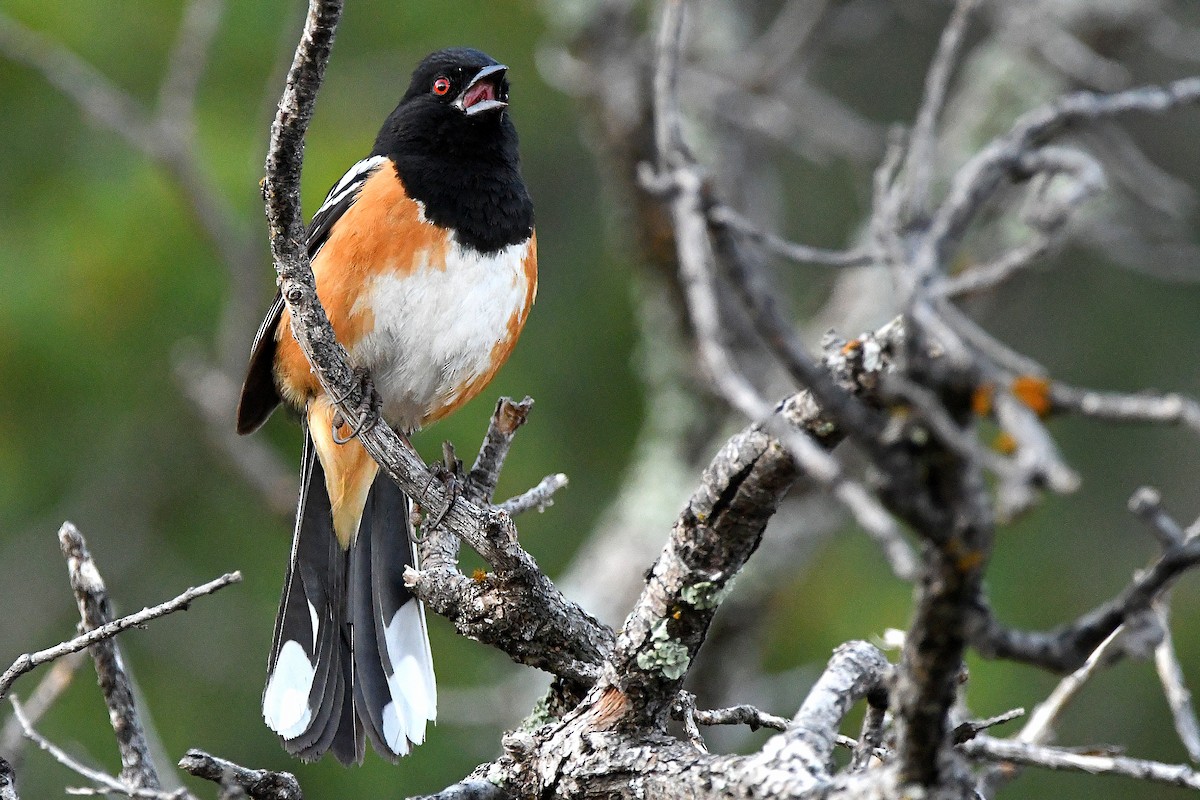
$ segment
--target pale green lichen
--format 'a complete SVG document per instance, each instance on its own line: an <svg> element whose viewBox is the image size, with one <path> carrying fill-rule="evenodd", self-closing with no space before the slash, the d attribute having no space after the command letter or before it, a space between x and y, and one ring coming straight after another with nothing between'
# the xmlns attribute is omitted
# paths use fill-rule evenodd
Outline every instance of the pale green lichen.
<svg viewBox="0 0 1200 800"><path fill-rule="evenodd" d="M650 637L652 644L650 649L637 655L637 665L644 670L658 670L667 678L673 680L681 678L686 672L690 661L686 647L679 642L671 639L667 627L667 619L657 621L652 630Z"/></svg>
<svg viewBox="0 0 1200 800"><path fill-rule="evenodd" d="M485 778L489 782L497 786L504 786L506 775L504 770L498 763L492 763L489 768Z"/></svg>
<svg viewBox="0 0 1200 800"><path fill-rule="evenodd" d="M558 718L551 713L547 695L543 695L534 705L529 715L518 725L518 730L525 732L531 733L546 724L554 721Z"/></svg>
<svg viewBox="0 0 1200 800"><path fill-rule="evenodd" d="M695 584L684 587L681 594L683 600L697 609L702 610L716 608L728 595L732 588L732 581L727 581L724 586L718 587L713 581L700 581Z"/></svg>

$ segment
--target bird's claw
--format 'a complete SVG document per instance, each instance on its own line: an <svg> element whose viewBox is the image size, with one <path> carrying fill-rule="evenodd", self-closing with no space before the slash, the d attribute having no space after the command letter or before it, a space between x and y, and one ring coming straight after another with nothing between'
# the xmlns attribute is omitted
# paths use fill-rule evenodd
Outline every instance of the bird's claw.
<svg viewBox="0 0 1200 800"><path fill-rule="evenodd" d="M332 438L337 445L344 445L377 424L381 416L382 400L374 388L368 372L364 368L355 367L350 390L345 394L333 399L335 405L342 403L357 391L361 397L358 406L358 421L352 424L351 432L344 437L339 433L340 429L350 424L340 410L335 413L332 422Z"/></svg>
<svg viewBox="0 0 1200 800"><path fill-rule="evenodd" d="M462 493L462 462L455 457L452 445L447 441L444 445L444 461L433 463L430 467L430 478L426 488L435 480L441 481L446 492L446 501L445 505L434 518L424 523L422 527L428 530L433 530L442 524L448 515L451 509Z"/></svg>

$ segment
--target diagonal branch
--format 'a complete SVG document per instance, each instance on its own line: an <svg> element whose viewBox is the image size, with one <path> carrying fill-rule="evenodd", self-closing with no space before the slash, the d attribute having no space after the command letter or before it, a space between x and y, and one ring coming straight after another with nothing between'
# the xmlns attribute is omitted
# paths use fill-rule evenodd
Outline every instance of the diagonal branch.
<svg viewBox="0 0 1200 800"><path fill-rule="evenodd" d="M134 697L133 685L112 638L92 644L91 652L101 690L107 705L122 761L121 782L136 788L161 789L161 783L150 752ZM82 619L81 630L95 630L110 622L112 617L111 606L106 586L80 532L68 521L58 532L63 555L67 558L71 585L74 590Z"/></svg>
<svg viewBox="0 0 1200 800"><path fill-rule="evenodd" d="M1048 632L1027 632L1008 628L998 621L985 601L981 601L971 633L972 644L984 657L1009 659L1038 666L1055 672L1067 672L1078 668L1097 647L1124 622L1139 613L1143 612L1185 572L1200 566L1200 538L1193 538L1183 544L1168 549L1148 568L1139 572L1120 594L1070 623Z"/></svg>
<svg viewBox="0 0 1200 800"><path fill-rule="evenodd" d="M235 796L230 788L235 787L252 800L302 800L303 795L295 777L291 773L249 769L194 748L188 750L177 766L192 775L220 784L222 788L222 798Z"/></svg>
<svg viewBox="0 0 1200 800"><path fill-rule="evenodd" d="M1101 775L1114 775L1200 791L1200 773L1185 765L1174 765L1120 756L1083 754L1066 749L981 736L959 745L959 750L971 757L980 760L1006 762L1055 770L1064 770Z"/></svg>
<svg viewBox="0 0 1200 800"><path fill-rule="evenodd" d="M144 627L148 622L175 612L187 609L196 598L213 593L231 584L240 582L242 578L241 572L232 572L198 587L190 588L172 600L118 619L53 647L19 656L0 677L0 698L5 696L17 678L39 666L75 652L81 651L99 642L110 639L128 629Z"/></svg>
<svg viewBox="0 0 1200 800"><path fill-rule="evenodd" d="M21 726L24 734L27 738L61 764L99 787L98 791L84 790L68 790L69 793L82 794L120 795L145 800L197 800L184 789L165 791L156 786L136 786L123 777L119 778L89 767L74 758L36 731L16 697L9 697L15 718Z"/></svg>

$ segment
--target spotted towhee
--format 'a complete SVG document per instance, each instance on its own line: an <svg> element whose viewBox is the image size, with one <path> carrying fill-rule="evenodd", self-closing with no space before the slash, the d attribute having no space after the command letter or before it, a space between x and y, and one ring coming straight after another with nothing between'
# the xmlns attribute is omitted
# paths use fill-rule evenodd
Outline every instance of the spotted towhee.
<svg viewBox="0 0 1200 800"><path fill-rule="evenodd" d="M320 299L353 364L371 374L385 422L404 435L445 416L478 394L508 359L536 295L536 245L531 202L520 173L517 134L506 110L509 88L505 67L476 49L447 49L429 55L415 70L409 88L382 127L370 156L351 167L332 189L309 225L307 242ZM331 750L342 763L362 762L365 734L380 754L393 760L424 740L426 723L435 719L436 691L423 607L402 582L405 567L416 564L407 497L374 463L352 434L321 387L291 333L289 313L277 295L256 337L237 413L238 433L254 432L281 402L301 412L306 432L293 544L271 650L262 714L289 752L311 761Z"/></svg>

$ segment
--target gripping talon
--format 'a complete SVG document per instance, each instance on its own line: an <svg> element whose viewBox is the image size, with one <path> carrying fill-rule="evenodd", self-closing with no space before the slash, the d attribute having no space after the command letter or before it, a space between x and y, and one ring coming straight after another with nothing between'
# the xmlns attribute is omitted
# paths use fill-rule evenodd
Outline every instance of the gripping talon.
<svg viewBox="0 0 1200 800"><path fill-rule="evenodd" d="M368 409L362 415L351 431L346 437L342 437L339 433L340 428L347 424L344 420L340 420L340 413L335 417L333 424L332 439L338 445L344 445L356 438L360 433L373 427L378 420L378 415L374 410Z"/></svg>
<svg viewBox="0 0 1200 800"><path fill-rule="evenodd" d="M331 397L332 402L337 405L343 402L357 389L361 391L362 397L359 407L361 415L349 434L344 437L339 433L340 429L350 423L340 410L336 412L332 421L332 439L338 445L343 445L354 439L361 433L374 427L380 417L381 400L370 381L369 373L365 369L354 367L355 380L350 390L338 397Z"/></svg>
<svg viewBox="0 0 1200 800"><path fill-rule="evenodd" d="M446 451L448 464L435 462L432 466L430 475L425 487L426 492L434 480L441 480L447 494L446 504L433 519L423 522L421 528L429 532L441 525L444 521L455 503L461 495L461 484L459 476L461 469L461 462L453 457L453 447ZM425 537L418 538L415 529L411 534L414 542L419 544Z"/></svg>

